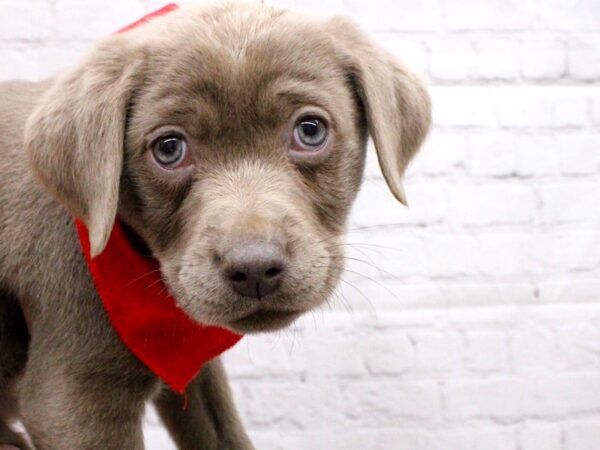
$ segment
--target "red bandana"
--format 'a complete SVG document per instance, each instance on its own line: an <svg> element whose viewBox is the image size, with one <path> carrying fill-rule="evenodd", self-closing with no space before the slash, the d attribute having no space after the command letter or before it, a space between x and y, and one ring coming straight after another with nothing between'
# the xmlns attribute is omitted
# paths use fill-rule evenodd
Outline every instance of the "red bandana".
<svg viewBox="0 0 600 450"><path fill-rule="evenodd" d="M126 235L120 222L116 221L107 245L101 254L91 260L88 233L85 226L77 219L76 225L79 238L90 272L109 319L120 338L130 351L153 372L175 391L182 393L199 372L204 363L225 351L240 340L241 336L223 328L202 325L194 321L179 308L163 282L158 261L141 255L135 249ZM166 14L176 9L178 5L171 4L121 30L123 32L140 25L157 16Z"/></svg>

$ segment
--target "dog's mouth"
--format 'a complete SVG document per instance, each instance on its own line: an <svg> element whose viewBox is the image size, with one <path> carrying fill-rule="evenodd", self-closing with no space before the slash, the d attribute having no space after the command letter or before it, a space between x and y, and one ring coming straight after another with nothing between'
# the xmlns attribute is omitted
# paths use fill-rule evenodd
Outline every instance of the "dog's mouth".
<svg viewBox="0 0 600 450"><path fill-rule="evenodd" d="M229 323L228 327L238 332L248 333L264 331L271 331L286 327L302 314L302 311L295 311L261 308Z"/></svg>
<svg viewBox="0 0 600 450"><path fill-rule="evenodd" d="M162 268L167 285L183 311L198 323L225 328L240 334L266 332L280 330L290 325L303 314L320 306L328 300L332 293L338 278L338 272L341 268L338 247L333 249L320 245L321 237L303 236L294 240L294 246L286 247L284 270L276 273L276 286L269 286L268 265L258 271L261 261L244 263L239 270L230 275L224 258L214 256L216 246L209 238L209 233L204 233L204 240L194 243L181 254L166 257ZM247 290L245 284L258 289L259 282L267 287L258 295L252 290ZM241 256L248 256L248 252L241 252ZM274 265L269 259L268 264Z"/></svg>

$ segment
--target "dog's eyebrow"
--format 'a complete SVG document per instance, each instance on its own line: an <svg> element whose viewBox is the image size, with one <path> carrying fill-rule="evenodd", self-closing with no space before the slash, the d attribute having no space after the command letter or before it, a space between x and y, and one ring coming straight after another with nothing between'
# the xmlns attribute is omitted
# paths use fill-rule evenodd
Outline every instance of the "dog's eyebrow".
<svg viewBox="0 0 600 450"><path fill-rule="evenodd" d="M287 80L274 88L274 96L279 99L285 99L290 104L296 106L307 105L311 105L320 107L331 113L330 106L332 103L332 95L324 89L322 85L315 83L309 83L305 82L300 84L294 81Z"/></svg>

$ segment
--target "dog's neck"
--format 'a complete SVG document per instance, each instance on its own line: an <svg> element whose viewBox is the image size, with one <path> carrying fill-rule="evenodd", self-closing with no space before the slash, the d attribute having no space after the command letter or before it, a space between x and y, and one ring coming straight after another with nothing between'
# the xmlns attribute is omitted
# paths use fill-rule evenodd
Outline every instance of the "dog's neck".
<svg viewBox="0 0 600 450"><path fill-rule="evenodd" d="M142 257L149 258L153 258L152 252L149 247L141 236L140 236L125 222L121 220L119 222L123 230L125 237L128 241L133 249Z"/></svg>

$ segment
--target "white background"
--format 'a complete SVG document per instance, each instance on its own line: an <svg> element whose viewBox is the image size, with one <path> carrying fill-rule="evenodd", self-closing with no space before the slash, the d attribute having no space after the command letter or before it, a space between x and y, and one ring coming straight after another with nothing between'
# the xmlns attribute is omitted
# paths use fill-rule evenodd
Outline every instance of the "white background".
<svg viewBox="0 0 600 450"><path fill-rule="evenodd" d="M285 4L318 14L347 13L376 35L377 39L423 76L431 87L434 103L434 129L424 149L409 170L406 185L411 209L402 208L387 192L371 157L364 188L354 211L349 237L351 256L366 261L350 264L335 304L303 319L294 329L271 336L247 338L225 357L239 406L258 449L433 450L600 450L600 0L289 0L269 3ZM0 0L0 79L40 79L77 60L93 40L127 24L164 2L135 0ZM173 448L151 413L146 431L149 450Z"/></svg>

